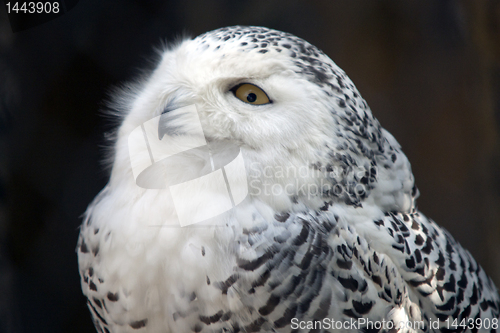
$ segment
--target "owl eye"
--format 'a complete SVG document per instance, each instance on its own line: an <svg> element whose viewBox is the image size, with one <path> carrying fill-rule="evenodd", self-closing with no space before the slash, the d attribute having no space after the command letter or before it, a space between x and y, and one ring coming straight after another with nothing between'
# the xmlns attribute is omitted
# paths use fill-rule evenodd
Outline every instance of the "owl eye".
<svg viewBox="0 0 500 333"><path fill-rule="evenodd" d="M267 95L263 90L256 86L252 84L247 83L243 83L238 85L231 89L231 90L235 96L242 101L249 104L258 105L268 104L271 103Z"/></svg>

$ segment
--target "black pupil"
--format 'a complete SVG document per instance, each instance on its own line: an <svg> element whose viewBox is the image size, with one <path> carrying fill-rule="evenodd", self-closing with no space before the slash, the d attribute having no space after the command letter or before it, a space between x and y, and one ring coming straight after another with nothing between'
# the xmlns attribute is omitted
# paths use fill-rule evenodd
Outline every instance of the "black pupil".
<svg viewBox="0 0 500 333"><path fill-rule="evenodd" d="M247 96L247 101L251 103L255 102L257 98L256 94L252 93L249 93Z"/></svg>

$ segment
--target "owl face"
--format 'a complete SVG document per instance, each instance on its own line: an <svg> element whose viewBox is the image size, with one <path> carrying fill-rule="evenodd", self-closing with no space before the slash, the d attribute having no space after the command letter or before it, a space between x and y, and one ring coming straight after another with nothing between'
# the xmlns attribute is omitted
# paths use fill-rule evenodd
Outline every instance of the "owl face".
<svg viewBox="0 0 500 333"><path fill-rule="evenodd" d="M246 149L261 151L269 150L278 155L301 154L300 151L320 149L322 145L334 143L335 132L342 132L345 125L351 123L350 117L359 115L372 122L370 111L351 82L340 68L317 48L301 39L289 34L261 27L232 27L217 30L183 42L164 52L158 67L139 94L141 102L131 112L131 118L137 114L138 122L189 104L197 105L204 132L208 140L231 140ZM350 102L354 108L349 109Z"/></svg>

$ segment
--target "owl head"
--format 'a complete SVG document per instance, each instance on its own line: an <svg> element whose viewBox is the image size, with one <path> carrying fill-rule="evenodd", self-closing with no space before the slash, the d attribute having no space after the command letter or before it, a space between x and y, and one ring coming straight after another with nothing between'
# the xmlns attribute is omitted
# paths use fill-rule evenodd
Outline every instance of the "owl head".
<svg viewBox="0 0 500 333"><path fill-rule="evenodd" d="M302 39L287 33L262 27L233 26L211 31L195 38L181 41L163 51L155 69L149 76L119 95L118 102L123 114L123 121L118 131L110 185L122 182L134 183L130 163L129 137L132 132L153 118L157 118L158 138L185 151L198 139L195 128L201 127L208 151L193 150L170 159L167 172L177 181L205 174L214 168L213 160L226 161L234 157L234 146L243 155L250 196L261 198L277 209L285 209L305 203L319 207L337 202L354 207L374 203L384 208L407 211L413 208L416 193L409 163L395 139L382 128L349 78L333 61L320 50ZM186 112L188 106L195 106L196 114Z"/></svg>

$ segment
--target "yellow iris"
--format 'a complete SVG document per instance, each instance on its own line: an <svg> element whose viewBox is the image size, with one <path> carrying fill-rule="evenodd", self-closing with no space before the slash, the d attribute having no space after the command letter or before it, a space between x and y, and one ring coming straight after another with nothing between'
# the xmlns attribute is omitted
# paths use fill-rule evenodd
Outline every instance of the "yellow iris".
<svg viewBox="0 0 500 333"><path fill-rule="evenodd" d="M248 83L244 83L232 89L233 92L237 98L246 103L256 105L260 105L267 104L271 102L266 94L263 90L256 86Z"/></svg>

